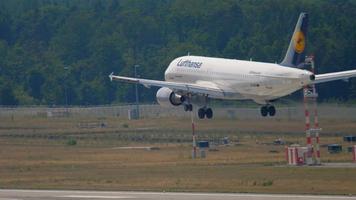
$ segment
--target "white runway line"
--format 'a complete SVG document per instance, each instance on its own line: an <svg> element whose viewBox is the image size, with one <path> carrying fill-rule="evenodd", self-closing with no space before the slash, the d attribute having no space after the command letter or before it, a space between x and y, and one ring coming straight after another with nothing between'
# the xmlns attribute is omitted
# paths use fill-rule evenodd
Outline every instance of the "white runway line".
<svg viewBox="0 0 356 200"><path fill-rule="evenodd" d="M0 198L0 200L22 200L22 199L8 198Z"/></svg>
<svg viewBox="0 0 356 200"><path fill-rule="evenodd" d="M58 196L56 197L63 198L78 198L95 199L132 199L136 197L128 196L97 196L89 195L91 196L87 195L68 195L64 196Z"/></svg>
<svg viewBox="0 0 356 200"><path fill-rule="evenodd" d="M283 200L287 199L300 200L298 199L313 200L356 200L356 196L352 196L314 195L304 195L282 194L260 194L238 193L197 193L163 192L146 192L124 191L91 191L69 190L12 190L0 189L0 195L5 193L13 194L17 194L10 196L13 198L0 197L0 200L22 200L15 197L29 197L33 198L40 197L47 197L48 199L55 198L62 198L63 200L80 198L83 199L160 199L162 198L177 199L235 199L272 200Z"/></svg>
<svg viewBox="0 0 356 200"><path fill-rule="evenodd" d="M242 197L269 198L281 198L285 199L289 198L314 199L316 198L321 199L339 199L356 200L356 196L344 196L322 195L313 195L281 194L258 194L236 193L194 193L166 192L138 192L128 191L126 192L116 192L119 193L124 193L132 195L151 195L172 196L199 196L220 197Z"/></svg>
<svg viewBox="0 0 356 200"><path fill-rule="evenodd" d="M242 194L226 193L163 193L147 192L146 194L160 195L164 195L166 196L170 195L189 196L203 196L232 197L248 197L263 198L267 197L268 198L302 198L311 199L315 198L322 199L341 199L356 200L355 196L341 196L313 195L296 195L290 194L292 195L284 194L246 194L240 193ZM139 194L141 193L137 193L135 194ZM134 194L136 193L131 193Z"/></svg>

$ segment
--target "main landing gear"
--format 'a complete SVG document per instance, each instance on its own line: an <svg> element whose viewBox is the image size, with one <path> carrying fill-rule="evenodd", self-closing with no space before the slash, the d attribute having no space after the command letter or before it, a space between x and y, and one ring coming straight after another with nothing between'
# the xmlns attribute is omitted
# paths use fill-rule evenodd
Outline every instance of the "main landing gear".
<svg viewBox="0 0 356 200"><path fill-rule="evenodd" d="M206 117L207 119L211 119L213 116L213 112L211 108L203 107L198 110L198 115L199 119L204 119ZM193 109L193 108L192 104L185 104L184 107L184 111L192 111Z"/></svg>
<svg viewBox="0 0 356 200"><path fill-rule="evenodd" d="M261 109L261 115L264 117L268 116L266 115L273 116L276 114L276 110L274 106L272 105L264 105L266 106L262 106Z"/></svg>
<svg viewBox="0 0 356 200"><path fill-rule="evenodd" d="M213 112L211 108L203 107L198 110L198 115L199 119L202 119L206 117L207 119L211 119L213 116Z"/></svg>
<svg viewBox="0 0 356 200"><path fill-rule="evenodd" d="M199 119L203 119L205 118L210 119L213 117L213 113L212 109L207 107L208 101L208 96L204 96L203 99L201 98L196 99L196 101L203 103L204 106L198 109L198 115ZM187 94L187 95L184 102L183 101L184 111L193 111L193 107L191 103L192 97L192 95L191 94Z"/></svg>

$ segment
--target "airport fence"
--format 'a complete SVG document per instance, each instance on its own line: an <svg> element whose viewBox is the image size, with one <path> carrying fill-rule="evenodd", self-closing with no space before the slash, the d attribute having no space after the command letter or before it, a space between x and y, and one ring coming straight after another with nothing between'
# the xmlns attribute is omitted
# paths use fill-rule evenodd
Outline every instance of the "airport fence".
<svg viewBox="0 0 356 200"><path fill-rule="evenodd" d="M135 105L111 105L107 106L75 107L0 107L0 117L44 117L48 118L65 117L113 117L128 118L131 110L135 109ZM324 119L335 119L356 120L356 107L333 104L323 104L318 106L319 118ZM242 119L261 119L259 108L246 108L227 106L219 106L213 108L214 113L214 117L219 118ZM165 108L155 104L149 105L140 105L139 108L141 118L152 118L175 117L188 117L190 116L189 112L184 112L182 106L176 107ZM299 120L304 118L304 110L302 105L298 105L296 106L277 106L277 113L274 119L293 120Z"/></svg>

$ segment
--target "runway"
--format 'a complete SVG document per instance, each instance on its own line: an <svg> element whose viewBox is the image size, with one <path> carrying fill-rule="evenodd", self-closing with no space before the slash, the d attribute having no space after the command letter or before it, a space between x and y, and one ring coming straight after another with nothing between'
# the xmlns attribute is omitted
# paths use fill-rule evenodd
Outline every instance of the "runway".
<svg viewBox="0 0 356 200"><path fill-rule="evenodd" d="M313 195L299 195L277 194L255 194L233 193L182 193L160 192L137 192L95 191L81 191L59 190L8 190L4 189L0 191L0 200L77 200L103 200L107 199L148 200L182 200L180 199L189 200L263 200L286 200L284 199L293 200L356 200L356 196L331 196L323 195L319 196Z"/></svg>

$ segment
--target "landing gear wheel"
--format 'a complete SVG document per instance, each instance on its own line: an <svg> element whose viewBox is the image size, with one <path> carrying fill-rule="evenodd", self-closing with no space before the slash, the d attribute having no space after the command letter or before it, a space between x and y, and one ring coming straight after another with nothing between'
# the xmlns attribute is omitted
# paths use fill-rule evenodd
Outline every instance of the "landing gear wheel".
<svg viewBox="0 0 356 200"><path fill-rule="evenodd" d="M213 112L211 108L209 108L203 107L198 110L198 115L199 119L202 119L206 117L207 119L211 119L213 116Z"/></svg>
<svg viewBox="0 0 356 200"><path fill-rule="evenodd" d="M200 108L198 111L198 115L199 119L203 119L205 116L206 112L204 108Z"/></svg>
<svg viewBox="0 0 356 200"><path fill-rule="evenodd" d="M260 112L261 110L261 114L264 118L265 117L268 115L268 107L266 106L262 106Z"/></svg>
<svg viewBox="0 0 356 200"><path fill-rule="evenodd" d="M209 108L205 110L206 117L209 119L211 119L213 116L213 112L211 108Z"/></svg>
<svg viewBox="0 0 356 200"><path fill-rule="evenodd" d="M268 112L270 116L275 116L276 112L276 110L274 106L273 105L268 107Z"/></svg>

